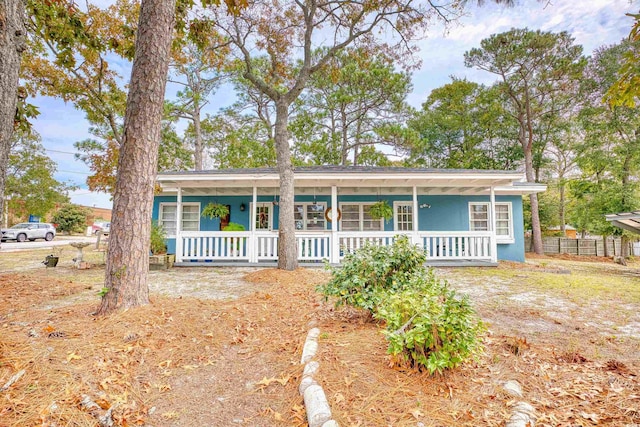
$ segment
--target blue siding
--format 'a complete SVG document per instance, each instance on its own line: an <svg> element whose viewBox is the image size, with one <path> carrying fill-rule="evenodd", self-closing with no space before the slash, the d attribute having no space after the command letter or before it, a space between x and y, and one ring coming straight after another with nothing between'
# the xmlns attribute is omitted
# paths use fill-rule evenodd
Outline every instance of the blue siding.
<svg viewBox="0 0 640 427"><path fill-rule="evenodd" d="M489 196L434 196L420 195L418 199L418 204L427 204L431 207L419 208L418 214L419 229L426 231L465 231L469 229L469 202L489 202ZM522 196L498 196L496 202L511 202L515 243L498 243L498 259L525 262ZM210 202L231 205L230 221L241 224L249 231L251 196L188 196L183 198L183 202L200 202L201 209ZM380 199L387 200L391 206L394 201L412 202L412 195L387 196L371 194L373 195L362 195L338 196L338 203L357 202L375 202ZM176 203L176 196L158 196L154 198L153 219L158 219L159 207L160 203ZM201 217L200 230L205 231L212 231L219 230L219 219L210 219ZM316 196L316 201L330 207L331 196ZM279 209L276 204L273 213L273 227L277 230ZM294 199L298 202L313 202L314 196L298 196ZM273 196L259 196L257 202L273 202ZM393 220L385 221L384 227L385 231L393 231ZM175 239L168 239L169 252L175 252ZM240 204L245 204L245 211L240 211ZM327 222L327 230L331 229L332 224Z"/></svg>

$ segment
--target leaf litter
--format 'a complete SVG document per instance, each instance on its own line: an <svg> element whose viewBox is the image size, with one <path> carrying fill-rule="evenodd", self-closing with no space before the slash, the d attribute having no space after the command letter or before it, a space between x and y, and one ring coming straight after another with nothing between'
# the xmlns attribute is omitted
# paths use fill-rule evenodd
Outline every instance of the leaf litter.
<svg viewBox="0 0 640 427"><path fill-rule="evenodd" d="M390 365L381 327L365 314L349 308L337 309L314 291L316 285L328 279L326 271L302 268L293 272L265 269L242 273L245 289L236 300L207 298L207 281L221 287L229 278L222 269L198 273L197 298L173 294L170 289L152 294L152 305L100 318L92 315L97 306L96 292L81 281L46 275L40 270L0 275L0 385L8 385L0 394L0 425L93 426L97 425L138 426L244 425L251 426L306 426L305 410L297 391L302 369L298 358L311 320L321 329L318 358L321 367L316 379L323 385L336 420L343 426L451 426L504 425L514 400L500 386L513 378L521 383L526 399L537 409L539 426L609 425L616 426L640 424L640 387L638 383L638 337L597 336L592 329L563 320L557 332L528 331L529 321L545 316L544 309L518 301L502 307L475 293L473 297L482 317L489 320L484 353L459 369L438 377ZM451 280L468 286L474 278L465 271L441 272ZM608 315L589 307L590 312L573 314L594 319ZM501 285L527 292L526 286L501 279ZM186 269L183 280L190 280Z"/></svg>

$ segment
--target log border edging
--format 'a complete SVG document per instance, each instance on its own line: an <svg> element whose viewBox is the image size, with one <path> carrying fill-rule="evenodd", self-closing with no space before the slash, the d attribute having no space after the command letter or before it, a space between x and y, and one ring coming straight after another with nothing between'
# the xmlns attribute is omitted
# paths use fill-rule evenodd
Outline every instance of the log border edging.
<svg viewBox="0 0 640 427"><path fill-rule="evenodd" d="M303 396L307 417L309 427L338 427L338 423L333 419L327 398L322 387L314 378L318 371L320 366L318 361L314 360L318 349L318 339L320 335L320 329L316 327L309 330L304 344L300 363L304 365L302 377L299 388L299 393Z"/></svg>

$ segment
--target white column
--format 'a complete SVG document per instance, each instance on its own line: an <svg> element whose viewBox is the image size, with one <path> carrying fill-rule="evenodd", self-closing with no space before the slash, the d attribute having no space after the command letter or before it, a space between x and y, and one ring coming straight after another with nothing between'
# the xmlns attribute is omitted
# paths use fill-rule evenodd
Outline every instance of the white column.
<svg viewBox="0 0 640 427"><path fill-rule="evenodd" d="M248 245L249 243L249 258L250 262L258 263L258 244L255 227L256 221L257 197L257 186L253 185L252 202L250 208L250 235Z"/></svg>
<svg viewBox="0 0 640 427"><path fill-rule="evenodd" d="M414 184L413 189L413 203L412 208L413 230L412 236L413 244L416 245L423 246L418 234L419 232L419 222L418 218L419 210L417 188Z"/></svg>
<svg viewBox="0 0 640 427"><path fill-rule="evenodd" d="M178 186L177 193L177 198L176 221L176 262L182 262L182 247L183 245L181 233L182 229L182 212L183 208L182 203L182 188Z"/></svg>
<svg viewBox="0 0 640 427"><path fill-rule="evenodd" d="M489 225L491 233L491 262L497 262L497 243L496 226L495 203L495 190L493 186L490 189L490 204L489 208L490 220Z"/></svg>
<svg viewBox="0 0 640 427"><path fill-rule="evenodd" d="M337 186L331 186L331 217L332 221L331 238L331 246L330 261L333 265L339 263L339 252L338 223L338 207Z"/></svg>

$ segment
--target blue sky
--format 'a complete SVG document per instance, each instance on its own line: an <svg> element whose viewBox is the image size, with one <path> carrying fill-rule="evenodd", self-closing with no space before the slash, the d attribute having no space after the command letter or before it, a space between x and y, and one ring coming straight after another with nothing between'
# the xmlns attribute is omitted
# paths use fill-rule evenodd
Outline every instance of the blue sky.
<svg viewBox="0 0 640 427"><path fill-rule="evenodd" d="M488 73L466 68L463 61L463 53L478 45L483 38L514 28L538 29L555 32L568 31L575 39L575 43L584 46L584 55L590 55L595 48L616 43L628 35L632 20L624 13L637 13L640 2L625 0L518 0L515 8L505 8L491 4L488 0L483 7L470 6L465 16L445 31L442 26L433 26L429 31L426 39L419 42L422 67L413 74L413 90L408 99L411 105L418 108L426 99L431 90L450 82L450 76L464 77L477 82L489 84L494 81L494 76ZM85 182L90 170L83 162L75 160L73 143L88 138L88 126L83 113L57 99L39 97L32 102L39 107L41 113L34 123L35 128L40 134L47 153L59 165L55 177L60 181L70 182L82 187L70 194L72 202L87 206L112 207L109 194L88 192ZM229 105L235 100L231 89L224 87L211 100L211 112ZM120 71L126 79L130 71L124 63ZM108 4L110 0L100 0L97 4Z"/></svg>

